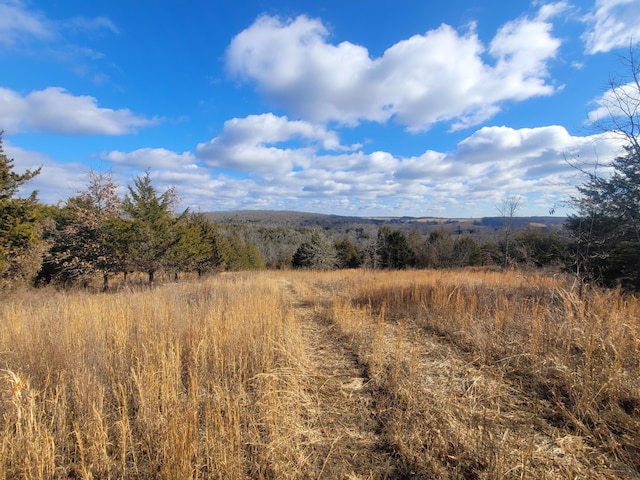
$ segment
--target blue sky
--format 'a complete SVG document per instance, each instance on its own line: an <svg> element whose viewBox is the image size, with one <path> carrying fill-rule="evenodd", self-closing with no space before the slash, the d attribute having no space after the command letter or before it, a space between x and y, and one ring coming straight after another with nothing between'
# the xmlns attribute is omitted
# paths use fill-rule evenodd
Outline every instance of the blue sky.
<svg viewBox="0 0 640 480"><path fill-rule="evenodd" d="M42 166L42 173L28 185L47 203L63 201L86 186L88 169L109 170L124 190L134 176L149 168L157 188L177 187L182 207L196 210L275 209L366 216L370 215L468 217L493 216L505 195L521 196L520 215L562 215L569 211L566 201L583 179L568 159L605 163L619 152L620 144L598 131L589 121L598 116L612 74L626 74L619 56L628 54L631 39L640 39L640 3L636 0L429 2L423 0L369 1L245 1L109 0L0 0L0 129L4 129L4 148L18 170Z"/></svg>

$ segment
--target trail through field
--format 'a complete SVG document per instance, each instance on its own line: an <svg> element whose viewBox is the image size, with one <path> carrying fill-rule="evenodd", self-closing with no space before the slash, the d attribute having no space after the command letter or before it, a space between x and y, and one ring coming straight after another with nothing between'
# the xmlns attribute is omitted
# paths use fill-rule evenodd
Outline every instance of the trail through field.
<svg viewBox="0 0 640 480"><path fill-rule="evenodd" d="M550 402L527 390L527 380L508 378L502 365L490 366L474 358L448 340L422 328L411 319L376 319L370 316L368 323L349 331L349 326L341 325L334 308L335 293L320 282L315 283L282 281L306 340L306 353L314 381L307 384L308 393L317 403L317 415L311 425L316 441L309 444L318 470L309 478L377 479L382 478L443 478L458 479L503 478L592 478L638 478L637 472L631 472L600 451L578 432L569 432L554 423Z"/></svg>
<svg viewBox="0 0 640 480"><path fill-rule="evenodd" d="M329 293L308 284L293 285L287 282L286 286L306 340L307 359L312 370L313 381L308 384L308 394L316 399L316 414L311 428L316 431L314 436L318 439L313 445L312 456L316 458L316 466L319 471L313 478L346 479L400 478L395 468L392 453L384 444L380 436L381 426L375 415L376 408L371 385L365 366L359 362L358 356L330 318L331 300Z"/></svg>

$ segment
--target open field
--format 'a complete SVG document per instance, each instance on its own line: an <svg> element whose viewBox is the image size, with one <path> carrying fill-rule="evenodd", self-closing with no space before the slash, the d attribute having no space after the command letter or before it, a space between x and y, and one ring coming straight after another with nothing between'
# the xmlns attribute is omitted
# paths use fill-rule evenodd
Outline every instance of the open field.
<svg viewBox="0 0 640 480"><path fill-rule="evenodd" d="M166 284L153 289L125 289L107 294L45 290L21 293L0 302L0 478L56 478L383 479L416 478L469 479L626 479L640 478L640 300L611 291L573 289L570 279L533 273L473 271L357 271L317 272L296 271L224 274L200 281Z"/></svg>

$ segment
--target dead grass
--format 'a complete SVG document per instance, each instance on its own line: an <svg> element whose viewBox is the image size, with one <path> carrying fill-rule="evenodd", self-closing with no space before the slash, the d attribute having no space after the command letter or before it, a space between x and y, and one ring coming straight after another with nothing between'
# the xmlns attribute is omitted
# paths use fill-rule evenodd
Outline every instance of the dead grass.
<svg viewBox="0 0 640 480"><path fill-rule="evenodd" d="M461 478L640 478L640 300L613 291L588 290L581 298L566 279L513 272L395 272L349 271L345 272L268 272L222 275L209 279L108 294L44 291L20 293L0 304L0 478ZM323 359L335 370L343 363L348 375L335 385ZM310 340L310 321L323 322L323 336ZM318 338L328 344L319 354Z"/></svg>
<svg viewBox="0 0 640 480"><path fill-rule="evenodd" d="M407 472L422 472L428 478L638 478L640 469L640 376L640 301L615 292L592 290L580 299L563 280L531 274L479 272L424 272L371 273L338 279L335 319L358 343L360 353L378 379L388 438L407 463ZM381 318L386 322L386 332L382 335Z"/></svg>

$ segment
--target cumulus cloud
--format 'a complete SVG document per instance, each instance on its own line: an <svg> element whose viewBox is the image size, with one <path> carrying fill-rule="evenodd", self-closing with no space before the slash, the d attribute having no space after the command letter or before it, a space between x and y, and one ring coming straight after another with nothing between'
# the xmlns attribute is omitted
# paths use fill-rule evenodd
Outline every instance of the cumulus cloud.
<svg viewBox="0 0 640 480"><path fill-rule="evenodd" d="M20 131L32 131L70 135L88 135L92 134L113 135L120 135L134 132L141 128L159 124L159 118L148 118L133 114L129 109L114 109L99 107L95 98L88 96L74 96L61 87L49 87L43 90L34 91L23 97L14 91L0 87L0 125L6 130L14 133Z"/></svg>
<svg viewBox="0 0 640 480"><path fill-rule="evenodd" d="M255 83L258 90L273 103L285 108L296 116L318 122L335 121L349 126L364 121L385 122L392 118L414 131L427 129L436 122L454 122L453 128L461 128L480 123L498 112L503 102L553 94L554 88L547 83L547 62L556 55L561 41L553 37L548 19L554 12L547 12L533 19L523 17L502 27L487 49L472 28L462 34L447 25L401 41L390 47L378 58L372 58L366 48L349 42L330 44L328 31L321 21L302 16L286 21L270 16L261 16L248 28L233 38L226 52L226 66L231 75ZM487 52L493 59L493 63L485 63L484 56Z"/></svg>
<svg viewBox="0 0 640 480"><path fill-rule="evenodd" d="M119 165L158 169L167 169L172 170L177 168L188 169L193 169L197 168L193 154L189 152L179 154L163 148L141 148L132 152L112 151L103 154L101 158Z"/></svg>
<svg viewBox="0 0 640 480"><path fill-rule="evenodd" d="M483 127L459 142L452 152L426 150L422 155L403 157L387 151L340 150L337 139L330 141L337 148L325 150L321 145L333 136L331 132L306 124L267 115L231 121L213 143L219 142L226 147L212 151L212 142L201 144L192 152L177 153L163 148L143 148L129 152L113 151L102 154L100 159L106 169L110 166L122 187L131 182L131 174L149 167L158 189L176 186L183 206L202 211L228 209L289 209L330 211L347 214L434 215L444 212L448 215L471 216L488 214L505 192L517 192L528 201L522 214L536 214L562 202L575 193L574 186L585 180L570 163L577 162L587 167L600 159L613 158L619 151L621 144L604 135L574 136L561 126L515 129L503 126ZM55 161L45 155L24 151L5 142L6 152L15 159L18 171L43 165L43 173L27 185L27 190L39 189L43 200L52 203L62 200L86 186L86 166ZM261 167L255 149L267 150L267 167ZM294 147L300 140L318 144L310 147ZM230 160L205 156L230 153Z"/></svg>
<svg viewBox="0 0 640 480"><path fill-rule="evenodd" d="M587 164L594 164L597 158L611 158L620 151L621 144L605 135L573 136L562 126L552 126L518 129L497 127L484 127L459 143L455 158L456 162L475 170L475 177L491 181L491 175L498 175L515 181L516 179L529 180L539 183L541 178L547 181L562 174L571 175L576 173L570 164L577 161Z"/></svg>
<svg viewBox="0 0 640 480"><path fill-rule="evenodd" d="M464 212L470 217L475 213L474 208L486 212L506 191L517 192L526 197L533 195L530 208L546 209L567 199L574 191L580 172L570 164L576 162L588 166L600 158L612 158L619 150L620 144L603 135L572 136L562 125L523 129L496 126L482 128L460 142L454 152L425 151L421 156L401 157L385 151L318 152L311 149L292 152L287 147L272 145L267 160L286 159L271 170L260 168L255 157L256 135L238 135L232 149L234 157L231 165L256 165L255 169L242 168L240 177L221 173L219 169L231 170L228 163L214 162L196 172L201 180L184 186L195 196L191 201L203 206L216 197L221 193L212 189L208 196L206 186L224 176L225 187L215 186L231 195L223 195L225 208L292 208L303 209L323 203L324 208L339 208L343 212L364 214L368 211L409 214L436 214L437 206ZM289 133L267 134L263 137L273 141L291 138ZM226 141L223 134L215 140ZM240 139L248 141L249 145L242 145Z"/></svg>
<svg viewBox="0 0 640 480"><path fill-rule="evenodd" d="M605 53L619 47L628 47L631 41L637 42L640 38L640 3L636 0L597 0L593 9L583 18L589 27L582 37L586 46L586 52L590 54Z"/></svg>
<svg viewBox="0 0 640 480"><path fill-rule="evenodd" d="M294 168L308 166L309 157L318 149L327 150L342 150L337 133L304 121L291 121L286 117L280 117L269 113L260 115L251 115L245 118L235 118L226 122L220 135L208 142L199 144L196 149L197 156L205 161L211 167L239 172L248 171L259 171L265 174L281 174ZM295 146L280 148L276 144L286 144L295 140Z"/></svg>

